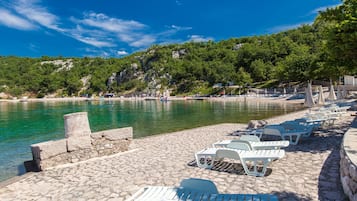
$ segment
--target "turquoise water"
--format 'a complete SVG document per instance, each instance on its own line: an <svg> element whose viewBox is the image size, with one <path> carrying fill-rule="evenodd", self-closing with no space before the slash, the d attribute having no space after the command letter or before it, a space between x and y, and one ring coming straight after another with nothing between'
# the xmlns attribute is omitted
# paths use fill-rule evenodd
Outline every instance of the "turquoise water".
<svg viewBox="0 0 357 201"><path fill-rule="evenodd" d="M221 123L246 123L252 119L262 119L302 109L300 105L254 102L234 102L186 101L171 101L164 103L157 101L94 101L88 102L83 101L79 102L28 102L10 103L0 102L0 181L4 180L24 172L23 162L32 159L30 145L36 143L51 140L64 138L64 124L63 115L69 113L87 111L92 132L109 129L128 126L133 127L134 133L134 138L196 127Z"/></svg>

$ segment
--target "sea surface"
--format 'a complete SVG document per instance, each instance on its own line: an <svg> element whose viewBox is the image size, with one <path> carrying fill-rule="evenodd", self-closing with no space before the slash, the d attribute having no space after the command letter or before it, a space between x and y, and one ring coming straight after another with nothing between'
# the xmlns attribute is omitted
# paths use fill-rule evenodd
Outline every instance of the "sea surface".
<svg viewBox="0 0 357 201"><path fill-rule="evenodd" d="M25 172L23 162L32 159L30 145L39 142L64 138L64 122L63 115L76 112L88 112L88 116L92 132L122 127L133 127L134 138L138 138L163 133L203 126L221 123L246 123L250 120L255 119L263 119L287 113L294 111L301 110L302 106L297 104L275 103L259 102L251 101L247 102L217 101L202 101L194 100L161 102L159 101L114 101L103 100L99 101L48 102L19 102L15 103L7 102L0 102L0 182Z"/></svg>

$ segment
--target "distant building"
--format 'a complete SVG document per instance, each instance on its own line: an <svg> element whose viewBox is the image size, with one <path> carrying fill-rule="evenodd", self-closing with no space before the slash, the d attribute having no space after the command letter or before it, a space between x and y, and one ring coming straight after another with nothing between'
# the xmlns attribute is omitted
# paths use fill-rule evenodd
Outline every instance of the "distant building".
<svg viewBox="0 0 357 201"><path fill-rule="evenodd" d="M353 77L355 76L344 75L344 85L357 86L357 78Z"/></svg>

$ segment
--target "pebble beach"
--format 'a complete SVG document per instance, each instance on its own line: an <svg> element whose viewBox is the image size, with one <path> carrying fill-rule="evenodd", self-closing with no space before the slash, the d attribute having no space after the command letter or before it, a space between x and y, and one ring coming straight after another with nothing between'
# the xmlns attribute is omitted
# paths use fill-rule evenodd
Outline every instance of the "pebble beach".
<svg viewBox="0 0 357 201"><path fill-rule="evenodd" d="M28 173L0 184L0 200L125 200L141 188L152 185L161 186L178 186L182 179L191 178L209 179L215 183L220 193L247 194L265 193L277 195L280 200L347 200L341 187L339 172L339 164L340 158L339 151L343 135L347 130L354 118L351 111L331 125L317 131L308 138L302 139L298 145L286 147L285 157L269 164L268 173L263 177L248 176L239 170L239 165L227 165L223 168L215 168L211 170L198 168L194 159L195 152L211 146L215 141L239 138L231 134L238 130L246 128L247 124L219 124L142 138L133 140L128 151L110 156L95 158L85 161L56 167L42 172ZM267 119L268 123L277 123L302 117L309 110L305 110Z"/></svg>

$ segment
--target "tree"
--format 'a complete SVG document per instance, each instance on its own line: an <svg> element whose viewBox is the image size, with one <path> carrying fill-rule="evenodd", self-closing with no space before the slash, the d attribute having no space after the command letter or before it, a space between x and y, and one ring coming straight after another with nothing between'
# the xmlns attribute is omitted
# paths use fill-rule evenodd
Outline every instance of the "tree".
<svg viewBox="0 0 357 201"><path fill-rule="evenodd" d="M357 0L344 0L342 5L332 8L328 9L320 14L315 23L322 23L327 22L326 31L325 29L326 48L329 58L329 63L336 66L343 66L347 69L356 73L357 59Z"/></svg>
<svg viewBox="0 0 357 201"><path fill-rule="evenodd" d="M252 78L253 76L254 80L261 81L265 81L269 79L270 78L269 76L271 73L272 68L272 64L270 62L266 63L263 60L259 59L258 60L254 60L251 64L250 67L252 70Z"/></svg>

